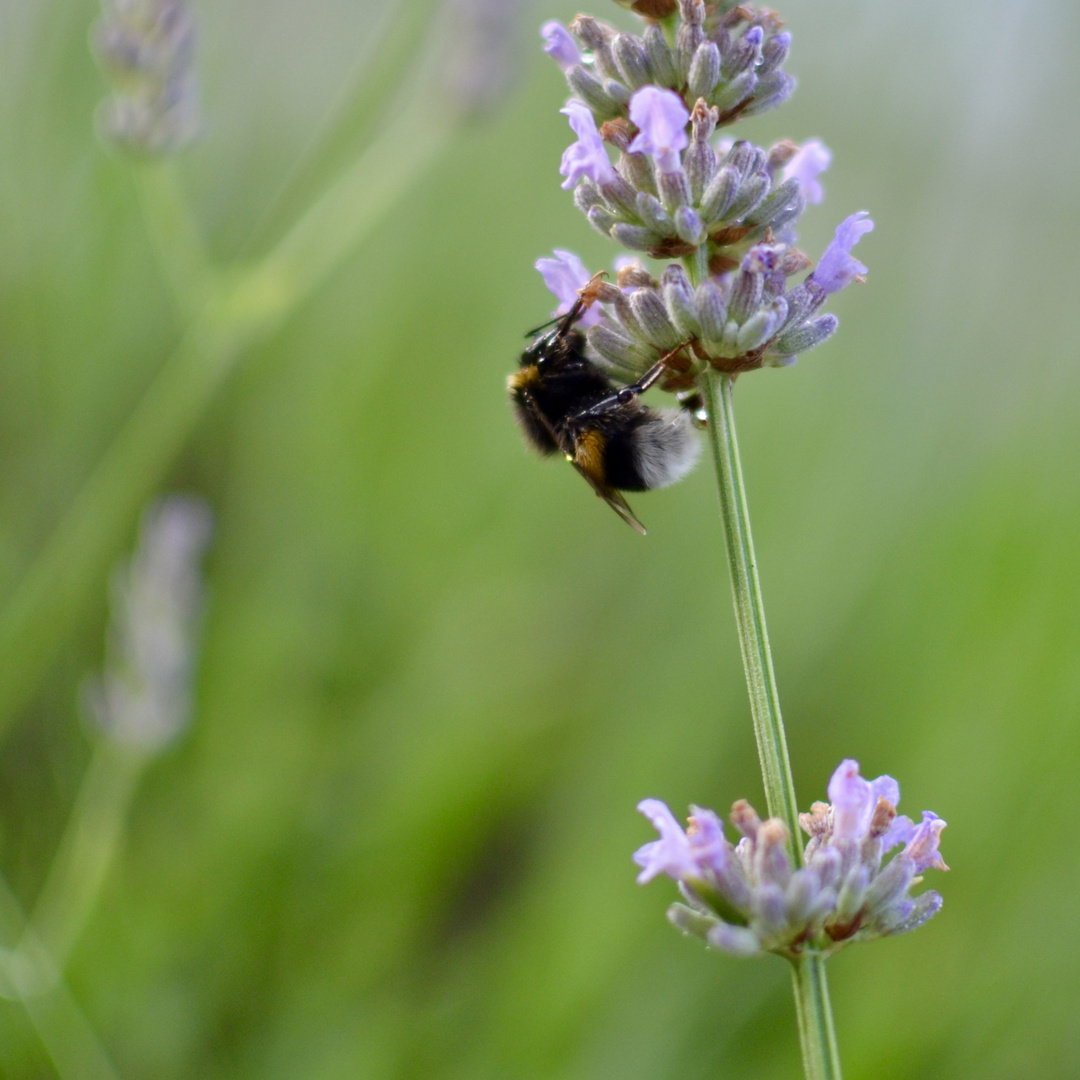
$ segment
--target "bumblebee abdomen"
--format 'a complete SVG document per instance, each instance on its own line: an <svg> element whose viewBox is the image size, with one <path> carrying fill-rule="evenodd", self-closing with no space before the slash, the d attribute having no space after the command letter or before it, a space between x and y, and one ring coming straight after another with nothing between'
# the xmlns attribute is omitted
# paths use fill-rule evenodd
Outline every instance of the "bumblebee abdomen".
<svg viewBox="0 0 1080 1080"><path fill-rule="evenodd" d="M700 454L701 446L692 418L686 411L678 409L654 409L641 406L632 420L608 430L604 453L605 479L609 486L626 491L643 491L667 486L681 479L692 470Z"/></svg>

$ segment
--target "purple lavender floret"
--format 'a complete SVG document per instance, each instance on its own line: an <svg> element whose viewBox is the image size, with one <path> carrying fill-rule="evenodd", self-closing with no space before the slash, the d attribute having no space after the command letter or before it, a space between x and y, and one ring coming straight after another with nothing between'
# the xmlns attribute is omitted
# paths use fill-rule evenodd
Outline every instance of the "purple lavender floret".
<svg viewBox="0 0 1080 1080"><path fill-rule="evenodd" d="M672 91L650 86L646 86L634 94L629 103L629 117L640 130L628 147L630 153L647 153L653 155L659 171L671 174L680 168L679 152L687 147L689 140L686 129L690 116L680 96Z"/></svg>
<svg viewBox="0 0 1080 1080"><path fill-rule="evenodd" d="M557 62L564 72L582 61L582 56L570 32L559 22L553 20L543 24L540 31L545 43L543 47L545 52Z"/></svg>
<svg viewBox="0 0 1080 1080"><path fill-rule="evenodd" d="M638 806L660 832L660 839L641 847L633 858L643 868L637 879L643 883L662 873L678 881L686 903L672 905L667 914L675 926L736 954L771 951L791 958L807 954L827 956L850 943L903 932L922 924L941 908L941 896L932 889L914 896L909 892L926 868L947 869L938 849L945 822L928 810L918 826L896 812L900 786L888 775L869 781L860 776L858 762L848 759L836 769L828 785L829 803L815 803L810 812L800 816L800 825L809 836L800 868L792 863L787 826L777 817L762 821L750 805L741 800L733 805L730 820L743 837L735 847L729 842L715 813L694 807L685 833L663 801L647 799ZM902 842L905 846L886 861L883 857Z"/></svg>
<svg viewBox="0 0 1080 1080"><path fill-rule="evenodd" d="M584 176L598 184L608 183L616 179L616 175L596 126L592 112L584 103L571 99L560 112L568 116L571 127L579 138L563 152L559 172L566 178L561 186L565 189L573 188Z"/></svg>
<svg viewBox="0 0 1080 1080"><path fill-rule="evenodd" d="M555 249L552 257L540 257L534 265L540 273L546 286L557 297L558 305L551 315L565 314L578 298L578 293L589 281L591 276L581 259L575 253L562 249ZM602 320L602 310L596 306L585 310L576 323L584 329Z"/></svg>
<svg viewBox="0 0 1080 1080"><path fill-rule="evenodd" d="M799 181L808 203L815 204L822 202L824 195L823 188L817 177L826 170L831 161L832 153L820 140L812 139L804 143L788 162L783 171L783 180L794 178Z"/></svg>
<svg viewBox="0 0 1080 1080"><path fill-rule="evenodd" d="M810 279L826 293L833 293L844 288L859 276L867 273L867 268L850 254L851 250L864 234L873 230L874 224L867 211L860 211L846 218L836 229L834 239L828 245Z"/></svg>

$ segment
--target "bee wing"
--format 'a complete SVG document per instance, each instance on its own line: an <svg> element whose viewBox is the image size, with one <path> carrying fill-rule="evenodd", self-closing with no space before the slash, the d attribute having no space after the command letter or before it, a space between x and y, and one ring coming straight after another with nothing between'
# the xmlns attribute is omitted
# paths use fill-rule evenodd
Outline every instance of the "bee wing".
<svg viewBox="0 0 1080 1080"><path fill-rule="evenodd" d="M589 472L587 468L577 460L567 455L568 459L594 490L598 496L606 502L621 519L642 535L646 535L646 529L636 517L621 493L605 484Z"/></svg>
<svg viewBox="0 0 1080 1080"><path fill-rule="evenodd" d="M597 495L601 498L622 518L625 523L645 536L645 526L639 522L629 504L615 488L598 484L579 464L578 471L588 482Z"/></svg>

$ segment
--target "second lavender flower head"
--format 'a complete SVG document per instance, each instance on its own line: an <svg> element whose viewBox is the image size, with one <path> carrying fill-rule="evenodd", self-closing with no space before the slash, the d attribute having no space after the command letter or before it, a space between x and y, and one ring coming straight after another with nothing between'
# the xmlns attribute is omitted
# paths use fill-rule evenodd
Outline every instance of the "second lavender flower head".
<svg viewBox="0 0 1080 1080"><path fill-rule="evenodd" d="M742 836L735 846L727 839L722 822L713 811L693 808L685 832L664 803L646 798L638 807L660 832L660 838L641 847L633 856L641 868L639 884L664 873L678 881L685 903L672 904L667 915L677 927L727 951L742 955L770 951L792 958L804 954L829 955L848 944L912 930L936 914L943 900L934 889L910 895L925 869L947 870L938 847L946 823L931 811L923 811L921 824L897 813L900 786L888 775L869 782L860 775L857 761L845 760L835 771L828 785L829 803L817 802L799 821L808 837L799 867L791 864L788 829L779 818L762 820L746 801L734 803L729 821Z"/></svg>

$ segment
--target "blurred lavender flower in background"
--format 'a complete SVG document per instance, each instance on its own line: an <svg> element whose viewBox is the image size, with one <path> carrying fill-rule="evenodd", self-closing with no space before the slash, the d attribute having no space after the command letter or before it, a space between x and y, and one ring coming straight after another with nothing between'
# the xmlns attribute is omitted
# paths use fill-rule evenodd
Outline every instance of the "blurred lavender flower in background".
<svg viewBox="0 0 1080 1080"><path fill-rule="evenodd" d="M518 76L520 69L517 53L519 23L523 7L521 0L447 0L435 23L435 38L446 50L444 87L453 105L468 117L483 114L504 100L510 86Z"/></svg>
<svg viewBox="0 0 1080 1080"><path fill-rule="evenodd" d="M799 148L784 167L783 176L784 182L793 178L798 180L808 203L817 204L823 200L824 194L822 186L817 177L826 170L831 161L832 152L818 139L810 139Z"/></svg>
<svg viewBox="0 0 1080 1080"><path fill-rule="evenodd" d="M803 954L828 955L848 944L912 930L940 911L942 897L931 889L914 896L909 893L927 868L947 870L938 848L945 822L928 810L919 825L896 813L900 786L888 775L869 782L860 776L858 762L846 759L835 771L828 785L829 803L817 802L799 821L809 838L800 868L791 864L788 829L779 818L762 820L746 801L735 802L729 819L742 838L732 846L716 813L693 807L685 833L663 801L644 799L638 807L660 832L660 838L641 847L633 857L640 866L639 884L665 873L677 881L686 903L671 905L667 915L677 927L729 952L746 955L769 951L792 958ZM884 857L902 844L902 849L886 862Z"/></svg>
<svg viewBox="0 0 1080 1080"><path fill-rule="evenodd" d="M179 149L197 134L200 124L194 68L196 31L186 0L103 0L103 15L92 29L91 40L100 64L113 86L113 94L99 109L99 124L104 137L118 147L139 153L160 154Z"/></svg>
<svg viewBox="0 0 1080 1080"><path fill-rule="evenodd" d="M191 714L197 625L202 606L203 584L199 562L210 542L213 521L208 506L200 499L175 494L153 503L144 514L137 547L129 563L117 569L113 579L112 608L105 671L86 686L86 703L103 730L117 741L150 750L166 745L185 727Z"/></svg>

